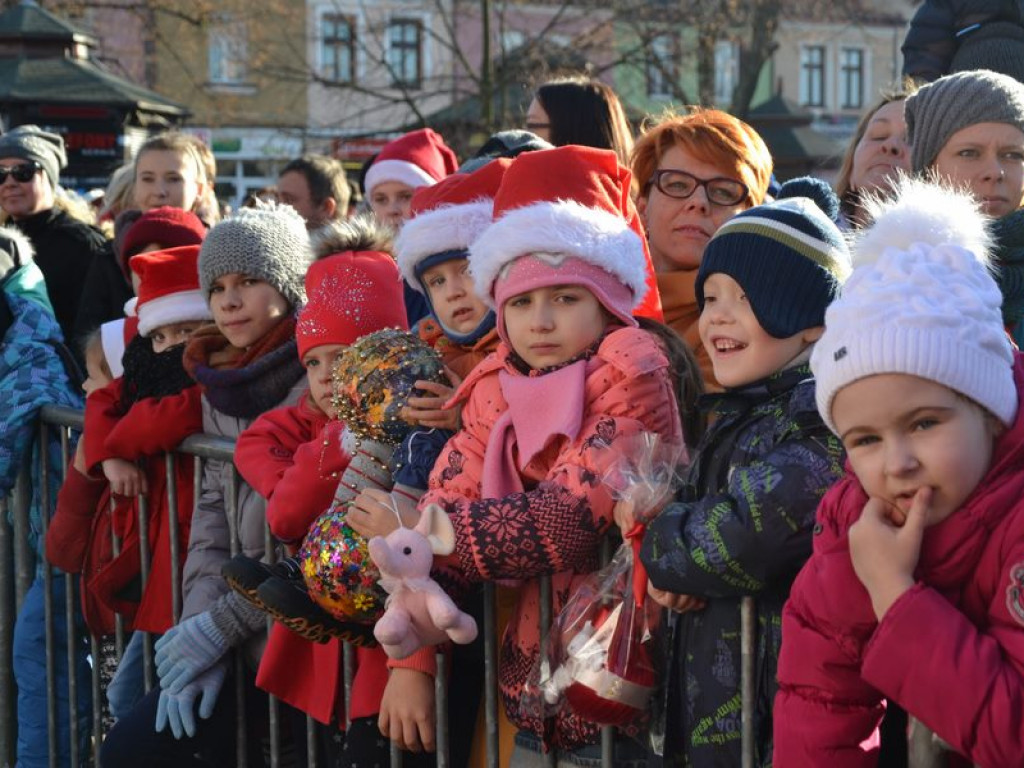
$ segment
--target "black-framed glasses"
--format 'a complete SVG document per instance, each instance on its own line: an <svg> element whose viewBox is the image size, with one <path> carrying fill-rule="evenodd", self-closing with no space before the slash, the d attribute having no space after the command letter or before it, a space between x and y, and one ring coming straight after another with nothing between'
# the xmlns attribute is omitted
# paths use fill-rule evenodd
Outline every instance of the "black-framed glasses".
<svg viewBox="0 0 1024 768"><path fill-rule="evenodd" d="M0 184L6 183L8 176L13 177L17 182L24 183L31 181L37 172L43 169L39 162L31 161L11 166L0 166Z"/></svg>
<svg viewBox="0 0 1024 768"><path fill-rule="evenodd" d="M736 205L745 199L749 193L748 188L742 183L736 180L722 177L709 179L702 179L684 171L672 169L661 169L654 172L650 183L667 196L676 199L686 199L692 196L698 187L704 187L707 199L712 204L722 206Z"/></svg>

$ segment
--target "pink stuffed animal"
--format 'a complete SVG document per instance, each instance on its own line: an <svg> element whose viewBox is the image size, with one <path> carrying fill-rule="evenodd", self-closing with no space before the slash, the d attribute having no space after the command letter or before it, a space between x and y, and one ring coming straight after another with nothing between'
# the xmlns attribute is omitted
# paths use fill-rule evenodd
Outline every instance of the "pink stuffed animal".
<svg viewBox="0 0 1024 768"><path fill-rule="evenodd" d="M454 529L445 512L438 505L432 504L423 510L415 529L400 527L385 537L374 537L368 544L369 554L381 573L380 584L389 594L384 614L375 625L374 634L389 657L397 659L406 658L423 646L436 645L450 640L460 644L468 644L476 638L478 629L473 618L459 610L453 601L430 576L434 554L447 555L454 551Z"/></svg>

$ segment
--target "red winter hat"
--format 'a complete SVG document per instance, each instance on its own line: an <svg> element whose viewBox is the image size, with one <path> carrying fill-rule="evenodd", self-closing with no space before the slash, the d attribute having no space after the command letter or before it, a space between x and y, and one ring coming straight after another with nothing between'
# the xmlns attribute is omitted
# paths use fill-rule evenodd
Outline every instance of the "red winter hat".
<svg viewBox="0 0 1024 768"><path fill-rule="evenodd" d="M388 254L374 251L347 251L322 258L311 264L305 278L307 301L300 313L296 329L296 337L300 359L313 347L328 344L349 345L362 336L389 327L408 328L401 278L396 264Z"/></svg>
<svg viewBox="0 0 1024 768"><path fill-rule="evenodd" d="M395 242L395 249L398 265L407 284L422 293L423 289L416 268L428 257L448 251L465 251L491 225L493 216L493 202L505 173L512 163L511 159L501 158L492 161L470 174L454 174L431 186L420 188L412 198L410 209L411 218L405 223Z"/></svg>
<svg viewBox="0 0 1024 768"><path fill-rule="evenodd" d="M456 155L446 144L441 136L431 129L427 128L408 133L385 145L366 173L364 184L367 197L378 184L395 180L414 188L431 185L452 174L457 170L458 164Z"/></svg>
<svg viewBox="0 0 1024 768"><path fill-rule="evenodd" d="M511 284L499 290L496 283L516 273L515 293L561 283L583 284L591 290L608 310L628 324L635 324L631 317L655 282L642 224L631 199L631 175L612 151L572 145L518 155L506 173L494 202L494 224L470 247L470 262L478 294L490 300L499 312L498 329L504 329L500 316L502 299L510 296ZM513 263L525 255L543 253L543 259L530 259L529 269L511 269Z"/></svg>
<svg viewBox="0 0 1024 768"><path fill-rule="evenodd" d="M141 278L133 312L130 301L126 309L139 318L138 333L145 336L160 326L181 322L212 319L207 301L199 286L198 267L199 245L189 245L170 249L138 254L130 258L129 267Z"/></svg>
<svg viewBox="0 0 1024 768"><path fill-rule="evenodd" d="M164 249L176 248L182 246L200 245L206 234L206 228L196 214L182 209L168 206L162 206L142 213L128 229L123 238L121 248L121 260L125 263L147 246L156 243Z"/></svg>

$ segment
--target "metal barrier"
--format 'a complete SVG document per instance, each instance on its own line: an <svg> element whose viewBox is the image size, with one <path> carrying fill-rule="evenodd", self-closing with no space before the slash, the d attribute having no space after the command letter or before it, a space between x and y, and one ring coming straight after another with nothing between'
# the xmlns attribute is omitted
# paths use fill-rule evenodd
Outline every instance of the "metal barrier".
<svg viewBox="0 0 1024 768"><path fill-rule="evenodd" d="M0 498L0 563L13 563L13 567L0 567L0 762L14 765L16 737L16 687L11 668L13 627L24 598L34 579L36 557L29 543L29 473L26 466L10 502ZM57 694L55 675L56 653L54 640L53 569L47 564L43 569L46 600L47 683L48 699L47 717L51 768L58 768L57 695L67 695L69 703L77 701L79 682L75 675L77 607L72 575L64 575L66 600L62 608L67 628L68 691ZM483 615L484 657L484 688L482 702L485 726L485 757L487 768L498 768L498 651L496 595L494 584L485 584ZM63 473L70 461L71 432L82 430L84 416L80 411L50 406L43 409L40 427L40 441L44 446L54 428L60 431L61 467L48 467L46 451L42 451L41 481L42 523L41 537L45 537L47 521L56 503L49 496L46 479L51 472ZM105 697L100 674L101 639L90 634L92 719L90 741L91 761L78 754L79 735L76 717L69 717L70 764L100 766L99 750L104 734ZM754 765L753 723L755 622L752 598L742 604L742 731L744 768ZM194 464L194 504L199 500L204 462L210 459L233 462L234 441L206 435L197 435L187 438L175 454L166 454L167 477L173 479L176 462L190 456ZM449 766L447 658L438 652L436 682L437 768ZM284 766L277 700L269 697L269 763L272 768ZM552 622L550 577L540 578L541 598L540 637L544 648ZM345 645L343 662L345 709L349 711L355 657L352 648ZM144 636L143 668L146 691L156 684L151 636ZM245 717L239 717L235 731L238 766L248 766ZM602 729L602 766L613 767L614 728ZM308 717L305 738L310 768L317 768L315 723ZM176 566L171 579L173 615L176 622L180 617L182 602L180 575ZM118 660L126 649L123 617L117 616L114 643ZM236 469L224 502L230 511L237 505L239 476ZM171 514L171 563L179 563L177 517ZM144 499L138 508L140 541L147 542L148 513ZM150 574L151 554L142 546L141 577L143 590ZM171 509L177 509L177 484L167 482L167 501ZM245 692L241 674L236 674L236 698L242 713ZM268 528L265 535L268 560L273 559L277 545ZM401 766L401 753L392 742L391 766ZM238 552L238 531L231 529L232 555ZM545 754L546 765L556 766L558 757L555 752ZM236 672L241 672L242 658L235 654ZM112 542L116 554L119 541Z"/></svg>

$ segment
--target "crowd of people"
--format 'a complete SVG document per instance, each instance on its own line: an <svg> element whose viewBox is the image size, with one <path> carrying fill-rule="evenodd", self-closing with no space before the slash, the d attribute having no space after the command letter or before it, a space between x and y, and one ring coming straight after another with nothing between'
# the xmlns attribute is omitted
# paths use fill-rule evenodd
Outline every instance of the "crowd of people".
<svg viewBox="0 0 1024 768"><path fill-rule="evenodd" d="M464 163L429 127L392 140L363 170L359 205L338 161L309 154L285 165L275 188L220 221L212 154L196 139L173 133L152 137L112 179L99 220L89 220L57 185L66 158L61 137L27 124L0 136L0 393L0 497L9 497L21 465L42 451L58 467L60 442L40 442L35 417L45 403L85 409L84 428L62 482L51 472L52 519L36 476L30 515L38 568L15 625L13 666L18 688L18 766L48 766L45 600L64 605L64 578L44 592L44 569L75 575L75 626L56 615L54 642L75 652L56 656L59 765L68 766L73 720L85 744L92 701L67 698L69 666L88 678L87 634L111 635L117 615L133 633L104 692L114 722L99 750L103 766L234 766L242 720L249 763L258 765L271 727L303 764L385 766L394 741L409 766L434 765L437 647L389 659L368 624L340 619L311 597L310 575L298 556L309 527L329 508L341 509L350 534L369 540L432 517L451 545L434 559L433 576L461 608L480 619L481 584L494 584L500 637L498 745L501 766L542 766L553 749L560 766L601 765L601 727L567 706L540 711L527 691L542 657L540 576L550 575L553 616L597 566L608 536L640 536L650 598L665 611L657 635L660 685L644 715L614 733L614 766L741 765L741 603L753 597L753 750L757 766L907 765L907 727L925 728L952 764L1002 766L1024 763L1024 489L1021 340L1024 327L1024 84L1007 74L949 63L928 82L905 80L862 116L834 185L809 177L777 182L768 146L751 126L721 110L695 107L649 120L636 138L609 86L575 77L538 88L521 129L498 132ZM363 336L390 328L409 330L440 354L448 381L421 382L401 413L410 428L400 445L354 433L341 415L331 376L336 361ZM602 479L644 434L679 447L687 462L674 498L649 521L615 497ZM483 666L480 643L447 647L449 748L453 765L484 765ZM234 461L174 462L172 477L163 456L197 432L234 440ZM354 673L345 697L344 644L354 646ZM268 722L268 694L279 699L280 722ZM145 657L152 657L157 684L146 692Z"/></svg>

